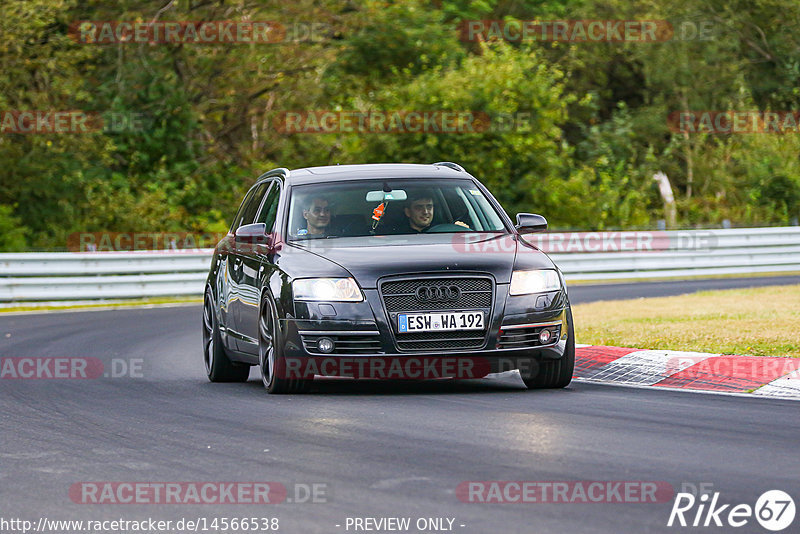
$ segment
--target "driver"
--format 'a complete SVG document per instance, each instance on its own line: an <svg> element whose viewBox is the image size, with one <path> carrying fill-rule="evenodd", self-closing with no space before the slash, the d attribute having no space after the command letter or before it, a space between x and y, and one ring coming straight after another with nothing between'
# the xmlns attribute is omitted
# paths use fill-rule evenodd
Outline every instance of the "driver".
<svg viewBox="0 0 800 534"><path fill-rule="evenodd" d="M307 236L324 237L328 235L328 229L331 219L331 211L328 200L322 197L312 197L303 210L303 217L306 221L306 228L299 231L298 234Z"/></svg>
<svg viewBox="0 0 800 534"><path fill-rule="evenodd" d="M430 229L433 223L435 206L432 192L425 190L409 194L408 198L405 204L404 213L406 218L405 222L396 229L397 233L406 234L424 233ZM461 221L455 221L453 224L469 229L468 225Z"/></svg>
<svg viewBox="0 0 800 534"><path fill-rule="evenodd" d="M424 232L430 228L433 221L434 213L434 208L433 195L429 192L424 190L409 195L404 212L407 219L404 225L400 226L401 233L420 233Z"/></svg>

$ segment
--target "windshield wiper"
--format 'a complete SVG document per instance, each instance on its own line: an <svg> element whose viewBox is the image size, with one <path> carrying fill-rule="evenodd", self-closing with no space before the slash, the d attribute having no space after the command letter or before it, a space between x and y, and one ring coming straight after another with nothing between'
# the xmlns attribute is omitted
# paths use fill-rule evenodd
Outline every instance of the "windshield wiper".
<svg viewBox="0 0 800 534"><path fill-rule="evenodd" d="M290 241L297 243L301 243L306 241L326 239L339 238L343 236L332 235L324 236L321 235L317 236L308 235L301 238L290 239Z"/></svg>

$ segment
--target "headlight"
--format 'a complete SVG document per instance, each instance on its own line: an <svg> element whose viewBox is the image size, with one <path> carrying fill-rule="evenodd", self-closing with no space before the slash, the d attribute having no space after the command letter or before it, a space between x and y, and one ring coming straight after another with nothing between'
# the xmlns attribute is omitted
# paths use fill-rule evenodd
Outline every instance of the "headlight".
<svg viewBox="0 0 800 534"><path fill-rule="evenodd" d="M560 278L556 270L534 270L530 271L513 271L510 286L510 295L521 295L538 293L557 290L561 288Z"/></svg>
<svg viewBox="0 0 800 534"><path fill-rule="evenodd" d="M338 301L359 302L364 300L363 294L355 281L351 278L313 278L311 279L304 279L294 280L292 284L294 297L295 300L310 301Z"/></svg>

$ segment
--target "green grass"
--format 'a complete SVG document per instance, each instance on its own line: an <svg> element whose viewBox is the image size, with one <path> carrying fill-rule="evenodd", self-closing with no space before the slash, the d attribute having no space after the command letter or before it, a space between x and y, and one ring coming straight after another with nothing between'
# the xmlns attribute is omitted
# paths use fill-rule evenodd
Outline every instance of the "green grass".
<svg viewBox="0 0 800 534"><path fill-rule="evenodd" d="M800 357L800 285L717 291L707 291L681 296L615 301L605 301L573 306L577 342L581 343L651 349L662 349L763 356L767 355Z"/></svg>

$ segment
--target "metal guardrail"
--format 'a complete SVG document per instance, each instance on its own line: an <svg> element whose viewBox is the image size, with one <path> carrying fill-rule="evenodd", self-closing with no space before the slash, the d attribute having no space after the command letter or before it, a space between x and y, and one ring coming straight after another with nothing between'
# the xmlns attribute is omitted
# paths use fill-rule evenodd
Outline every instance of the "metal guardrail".
<svg viewBox="0 0 800 534"><path fill-rule="evenodd" d="M41 253L12 253L0 254L0 302L114 299L155 297L164 296L202 296L204 283L208 275L212 249L204 249L190 252L174 251L139 252Z"/></svg>
<svg viewBox="0 0 800 534"><path fill-rule="evenodd" d="M529 236L530 240L540 244L562 270L568 280L607 280L800 271L800 227L651 232L611 232L551 233ZM188 252L169 252L18 253L0 254L0 302L15 302L136 298L166 296L201 296L210 263L211 249Z"/></svg>
<svg viewBox="0 0 800 534"><path fill-rule="evenodd" d="M601 280L682 277L800 271L800 227L779 227L771 228L729 229L656 232L621 232L617 242L622 241L624 235L634 238L639 234L647 234L652 238L653 248L630 252L563 252L551 251L549 255L562 271L568 280ZM567 243L566 238L571 234L561 234ZM561 249L570 250L565 244Z"/></svg>

